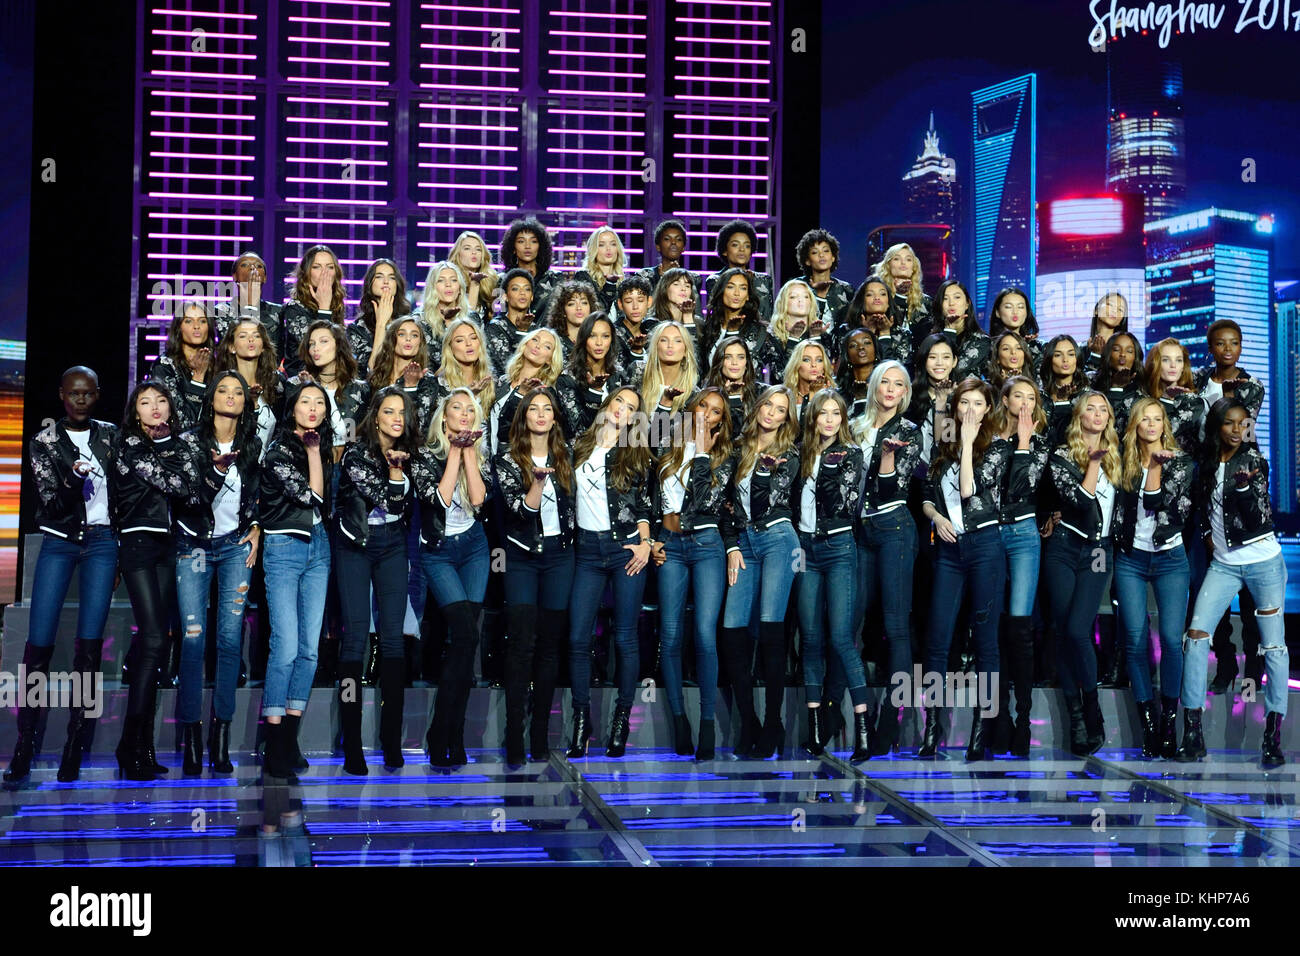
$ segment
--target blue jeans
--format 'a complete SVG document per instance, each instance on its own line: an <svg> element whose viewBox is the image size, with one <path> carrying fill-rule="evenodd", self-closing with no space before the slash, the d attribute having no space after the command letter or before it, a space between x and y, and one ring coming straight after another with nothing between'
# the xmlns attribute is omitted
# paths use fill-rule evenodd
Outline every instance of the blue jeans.
<svg viewBox="0 0 1300 956"><path fill-rule="evenodd" d="M490 568L490 554L487 539L481 523L476 521L470 529L458 535L444 537L436 548L421 547L420 559L425 579L439 607L462 602L481 604L484 600Z"/></svg>
<svg viewBox="0 0 1300 956"><path fill-rule="evenodd" d="M800 549L798 536L789 522L781 522L766 530L749 527L744 528L739 537L739 547L745 567L739 570L736 583L728 589L724 616L724 628L748 628L756 610L761 622L768 623L784 621Z"/></svg>
<svg viewBox="0 0 1300 956"><path fill-rule="evenodd" d="M867 703L865 672L854 639L853 629L854 587L857 574L855 545L851 530L821 538L800 532L799 539L804 559L804 568L800 574L797 601L805 688L808 703L821 701L826 668L823 648L828 636L831 648L841 664L854 705ZM824 619L830 624L828 629L823 628Z"/></svg>
<svg viewBox="0 0 1300 956"><path fill-rule="evenodd" d="M206 639L205 633L211 581L215 574L218 584L216 622L217 667L212 711L219 720L233 720L235 705L235 696L241 657L243 618L252 571L245 565L251 551L251 543L239 544L240 535L236 532L204 541L178 534L177 543L176 579L177 597L183 627L179 680L179 719L186 724L201 721L202 684Z"/></svg>
<svg viewBox="0 0 1300 956"><path fill-rule="evenodd" d="M1285 716L1287 709L1289 666L1289 656L1285 639L1283 612L1287 574L1283 556L1279 554L1270 559L1243 566L1228 565L1216 560L1211 561L1195 603L1190 630L1212 634L1223 613L1243 586L1248 589L1257 606L1256 619L1261 634L1260 653L1264 658L1264 668L1267 680L1263 690L1267 711ZM1206 691L1206 676L1210 638L1194 640L1185 640L1182 697L1184 708L1202 708ZM1274 609L1272 614L1262 613Z"/></svg>
<svg viewBox="0 0 1300 956"><path fill-rule="evenodd" d="M333 556L336 580L344 629L339 652L339 661L354 664L363 661L370 631L372 590L378 607L377 622L382 652L387 660L404 659L403 628L406 608L408 567L406 549L406 529L401 521L369 526L365 548L359 547L344 535L339 534Z"/></svg>
<svg viewBox="0 0 1300 956"><path fill-rule="evenodd" d="M264 535L264 562L271 631L262 709L266 717L284 716L287 710L303 711L307 705L316 668L318 646L323 619L330 566L330 548L327 528L323 521L314 526L309 543L287 534Z"/></svg>
<svg viewBox="0 0 1300 956"><path fill-rule="evenodd" d="M1112 546L1109 538L1099 542L1090 542L1059 524L1047 541L1043 551L1042 568L1047 584L1052 616L1059 648L1058 678L1062 690L1067 697L1079 691L1096 692L1096 657L1094 647L1094 623L1102 596L1108 589L1112 567Z"/></svg>
<svg viewBox="0 0 1300 956"><path fill-rule="evenodd" d="M1183 658L1181 640L1186 615L1191 574L1186 553L1181 545L1166 551L1152 552L1135 549L1130 553L1118 553L1115 557L1114 584L1118 600L1119 620L1126 642L1128 672L1136 701L1145 702L1154 698L1148 665L1147 586L1149 582L1155 593L1161 649L1160 684L1162 697L1175 697L1182 680Z"/></svg>
<svg viewBox="0 0 1300 956"><path fill-rule="evenodd" d="M1008 615L1014 617L1028 617L1032 615L1037 590L1041 552L1040 538L1035 518L999 526L1008 564Z"/></svg>
<svg viewBox="0 0 1300 956"><path fill-rule="evenodd" d="M507 605L532 606L552 611L567 610L575 571L575 549L572 543L566 548L551 545L548 538L541 554L527 551L510 542L506 544L507 554L504 581L504 594Z"/></svg>
<svg viewBox="0 0 1300 956"><path fill-rule="evenodd" d="M929 673L946 674L949 651L965 591L970 590L970 618L978 666L981 672L994 674L999 671L998 628L1004 597L1006 573L1006 557L999 526L991 526L959 535L956 544L937 539L927 657L927 669Z"/></svg>
<svg viewBox="0 0 1300 956"><path fill-rule="evenodd" d="M70 542L48 533L44 534L34 577L27 643L37 647L50 647L55 643L60 615L74 570L79 570L77 637L82 640L101 640L109 611L118 563L118 542L109 526L89 526L82 544Z"/></svg>
<svg viewBox="0 0 1300 956"><path fill-rule="evenodd" d="M638 543L639 536L616 540L611 532L595 533L578 529L576 539L576 563L570 602L570 669L573 705L575 709L590 706L591 648L596 617L606 585L612 585L614 606L613 639L618 655L618 706L632 706L639 675L638 619L647 575L645 569L630 577L624 568L633 555L623 545Z"/></svg>
<svg viewBox="0 0 1300 956"><path fill-rule="evenodd" d="M918 547L915 521L906 507L898 507L881 515L862 517L857 534L857 574L853 597L854 615L853 635L860 633L868 610L876 600L880 600L891 674L911 674L913 664L910 631L910 619L914 565ZM832 698L838 704L840 695L832 694Z"/></svg>
<svg viewBox="0 0 1300 956"><path fill-rule="evenodd" d="M713 720L718 677L716 630L726 585L726 555L718 529L706 529L692 534L680 534L667 530L663 532L666 560L658 569L661 655L663 673L670 709L675 716L684 714L681 659L682 627L688 588L693 586L694 608L694 636L700 697L700 718L702 722Z"/></svg>

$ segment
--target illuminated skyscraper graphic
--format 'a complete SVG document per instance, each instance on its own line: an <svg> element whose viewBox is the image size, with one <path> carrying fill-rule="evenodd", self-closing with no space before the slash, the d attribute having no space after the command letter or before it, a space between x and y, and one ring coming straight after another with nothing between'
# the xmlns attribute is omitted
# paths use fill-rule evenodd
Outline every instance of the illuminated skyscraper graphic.
<svg viewBox="0 0 1300 956"><path fill-rule="evenodd" d="M1270 451L1274 412L1283 397L1275 391L1271 355L1278 347L1272 334L1273 294L1271 275L1273 217L1268 216L1211 207L1145 224L1147 251L1146 273L1151 321L1145 337L1148 344L1172 336L1188 349L1194 370L1211 364L1205 340L1208 324L1217 319L1232 319L1242 328L1243 350L1239 365L1264 384L1268 392L1256 426L1258 447ZM1276 468L1269 478L1276 501L1279 476Z"/></svg>
<svg viewBox="0 0 1300 956"><path fill-rule="evenodd" d="M982 316L995 295L1005 286L1015 285L1025 289L1033 300L1035 275L1034 222L1036 199L1036 75L1032 73L972 92L975 242L974 295L977 312Z"/></svg>
<svg viewBox="0 0 1300 956"><path fill-rule="evenodd" d="M1182 102L1183 81L1181 64L1157 58L1134 37L1107 42L1108 89L1109 107L1107 165L1107 187L1117 192L1138 192L1144 196L1146 222L1177 214L1186 191L1185 138Z"/></svg>
<svg viewBox="0 0 1300 956"><path fill-rule="evenodd" d="M905 212L908 223L955 225L957 205L957 170L955 160L940 151L938 134L934 127L934 117L931 111L929 128L924 137L923 151L903 178Z"/></svg>
<svg viewBox="0 0 1300 956"><path fill-rule="evenodd" d="M1270 466L1277 475L1273 485L1277 510L1289 514L1300 513L1300 428L1300 281L1292 281L1277 289L1275 333L1270 342L1270 349L1274 363L1273 391L1276 397L1272 404L1274 415L1274 439Z"/></svg>

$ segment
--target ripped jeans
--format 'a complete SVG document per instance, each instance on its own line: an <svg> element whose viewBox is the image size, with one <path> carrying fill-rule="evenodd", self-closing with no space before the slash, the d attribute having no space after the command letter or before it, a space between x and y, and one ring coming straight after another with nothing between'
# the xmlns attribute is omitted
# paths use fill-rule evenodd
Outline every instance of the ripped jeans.
<svg viewBox="0 0 1300 956"><path fill-rule="evenodd" d="M1210 638L1223 613L1243 586L1248 589L1257 606L1256 617L1261 636L1260 651L1264 658L1264 672L1267 678L1263 693L1267 711L1285 716L1287 710L1289 659L1285 638L1283 611L1287 574L1283 556L1279 553L1272 558L1246 565L1231 565L1212 560L1197 596L1189 632L1199 631L1207 635L1199 640L1184 636L1184 664L1181 695L1184 708L1200 709L1204 705Z"/></svg>
<svg viewBox="0 0 1300 956"><path fill-rule="evenodd" d="M211 583L214 573L217 577L216 635L217 661L213 713L220 720L233 720L235 706L235 695L240 663L244 613L252 571L245 564L251 550L251 543L239 544L240 534L235 532L204 542L185 535L177 536L176 586L183 633L179 677L179 719L184 723L200 722L201 718L206 625Z"/></svg>

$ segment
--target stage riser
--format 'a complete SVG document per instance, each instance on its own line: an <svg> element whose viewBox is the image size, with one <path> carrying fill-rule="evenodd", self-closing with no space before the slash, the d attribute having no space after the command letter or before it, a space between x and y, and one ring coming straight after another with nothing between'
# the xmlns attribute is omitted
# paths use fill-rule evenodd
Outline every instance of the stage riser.
<svg viewBox="0 0 1300 956"><path fill-rule="evenodd" d="M1249 705L1218 696L1209 698L1202 721L1209 749L1258 750L1265 712L1262 698ZM469 749L502 747L505 720L503 691L479 687L471 692L465 738ZM307 752L332 752L338 725L337 693L327 688L315 688L300 731L300 746ZM647 748L672 746L671 714L661 687L655 702L642 701L640 689L632 715L629 746ZM1108 747L1140 747L1142 730L1130 691L1100 690L1099 697L1106 725ZM1048 689L1035 690L1032 718L1035 745L1068 749L1068 721L1060 692ZM404 747L422 749L437 688L413 688L405 692ZM235 715L232 724L232 750L251 751L255 745L261 696L259 687L237 690ZM106 690L104 716L99 720L92 749L96 753L109 754L117 744L126 703L126 690ZM157 741L160 749L179 745L180 724L175 720L176 690L159 691ZM613 687L592 690L593 747L604 745L617 694ZM787 745L797 746L807 737L803 690L788 690L784 709ZM42 752L56 757L65 740L67 709L44 710ZM570 694L558 691L550 725L552 747L566 746L571 724ZM971 711L944 711L948 747L965 746L971 727ZM364 689L363 738L367 747L378 747L378 694L373 688ZM14 710L0 710L0 760L8 761L16 733ZM919 712L907 710L902 739L904 750L917 747L923 720ZM734 713L726 712L720 695L717 720L719 746L731 746ZM694 732L698 732L698 689L684 688L686 711ZM1287 750L1300 750L1300 733L1290 719L1284 722L1283 747ZM206 730L211 691L205 691L202 713ZM763 708L762 689L757 689L754 697L760 716ZM847 719L851 710L846 702L842 710Z"/></svg>

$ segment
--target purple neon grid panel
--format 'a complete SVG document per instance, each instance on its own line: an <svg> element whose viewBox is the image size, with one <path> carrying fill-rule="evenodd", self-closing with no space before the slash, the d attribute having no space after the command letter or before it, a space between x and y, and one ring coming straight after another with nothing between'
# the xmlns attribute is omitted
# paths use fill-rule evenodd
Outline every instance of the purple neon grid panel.
<svg viewBox="0 0 1300 956"><path fill-rule="evenodd" d="M431 0L411 4L417 27L412 32L412 80L423 90L455 95L510 94L519 92L522 84L522 25L521 6L525 0L472 0L468 2L453 0Z"/></svg>
<svg viewBox="0 0 1300 956"><path fill-rule="evenodd" d="M644 99L647 94L649 67L647 53L648 1L642 0L556 0L546 16L542 54L543 84L548 95L632 99Z"/></svg>
<svg viewBox="0 0 1300 956"><path fill-rule="evenodd" d="M566 219L576 216L602 218L612 215L644 215L647 209L655 162L650 152L648 115L644 109L607 109L593 110L561 105L547 105L541 112L541 150L547 157L548 177L544 198L547 209Z"/></svg>
<svg viewBox="0 0 1300 956"><path fill-rule="evenodd" d="M251 4L217 0L158 0L147 5L143 36L145 46L143 63L147 76L160 80L175 79L187 81L201 80L251 82L263 78L263 65L266 61L265 40L258 12L250 12Z"/></svg>

